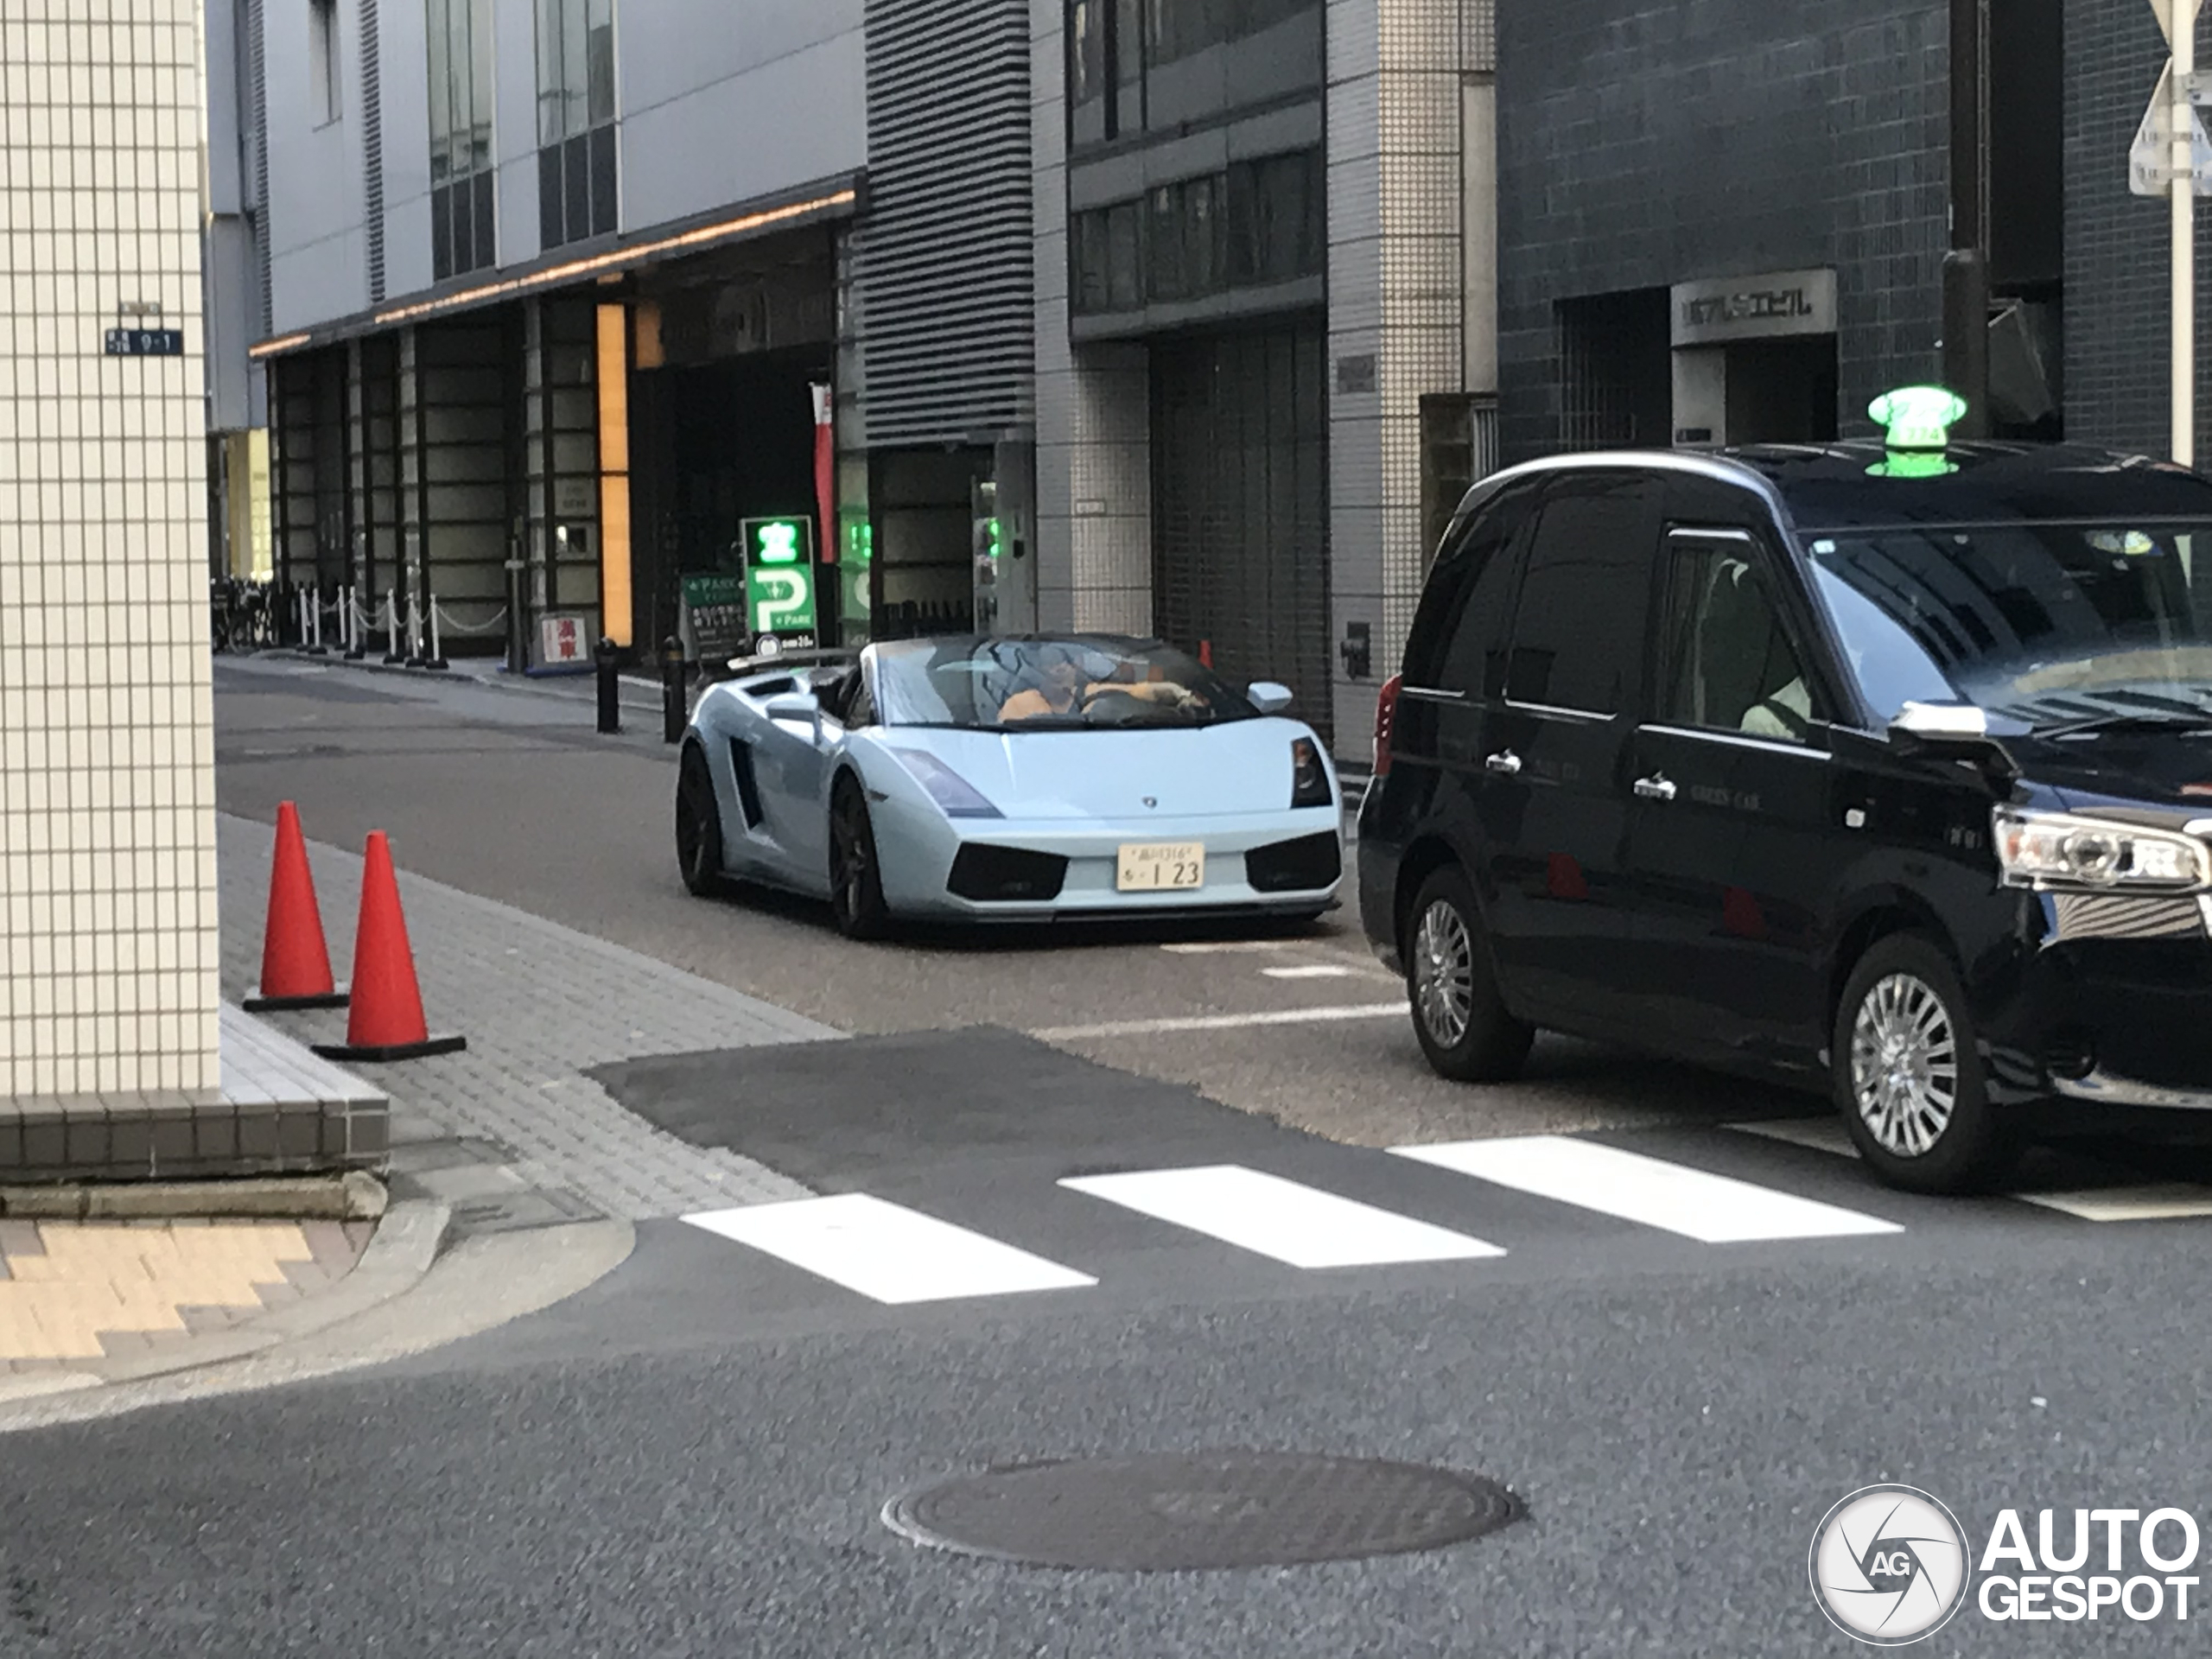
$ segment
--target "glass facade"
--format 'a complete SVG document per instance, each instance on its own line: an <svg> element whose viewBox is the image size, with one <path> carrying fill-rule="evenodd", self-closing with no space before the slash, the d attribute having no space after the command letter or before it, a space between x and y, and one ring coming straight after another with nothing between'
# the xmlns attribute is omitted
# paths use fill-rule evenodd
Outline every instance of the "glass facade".
<svg viewBox="0 0 2212 1659"><path fill-rule="evenodd" d="M619 223L614 42L612 0L537 0L537 45L541 242L549 249L615 232Z"/></svg>
<svg viewBox="0 0 2212 1659"><path fill-rule="evenodd" d="M433 269L439 281L496 264L494 181L492 150L493 49L491 0L427 0Z"/></svg>
<svg viewBox="0 0 2212 1659"><path fill-rule="evenodd" d="M1155 188L1141 199L1082 211L1073 216L1071 239L1072 310L1077 316L1131 311L1148 305L1186 302L1319 274L1325 268L1325 184L1320 151L1303 150L1234 164L1224 171Z"/></svg>

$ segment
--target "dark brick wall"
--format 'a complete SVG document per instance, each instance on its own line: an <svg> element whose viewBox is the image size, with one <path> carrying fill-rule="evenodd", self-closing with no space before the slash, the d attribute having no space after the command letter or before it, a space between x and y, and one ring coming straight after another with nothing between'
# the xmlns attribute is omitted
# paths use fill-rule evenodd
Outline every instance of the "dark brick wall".
<svg viewBox="0 0 2212 1659"><path fill-rule="evenodd" d="M1707 277L1832 265L1838 270L1840 429L1870 431L1863 410L1882 389L1936 373L1941 325L1941 263L1948 238L1948 22L1943 0L1551 0L1499 7L1501 441L1508 461L1560 448L1560 401L1554 305L1562 299ZM2145 0L2069 0L2078 9L2104 10L2133 3L2157 39Z"/></svg>
<svg viewBox="0 0 2212 1659"><path fill-rule="evenodd" d="M2067 438L2159 455L2169 454L2170 207L2164 198L2139 198L2129 192L2127 153L2168 51L2149 5L2139 0L2066 0L2064 413ZM2198 198L2199 330L2212 315L2212 272L2206 270L2204 221L2212 216L2212 199ZM2197 451L2201 461L2212 395L2212 365L2199 351ZM2199 61L2203 62L2205 31L2199 29Z"/></svg>

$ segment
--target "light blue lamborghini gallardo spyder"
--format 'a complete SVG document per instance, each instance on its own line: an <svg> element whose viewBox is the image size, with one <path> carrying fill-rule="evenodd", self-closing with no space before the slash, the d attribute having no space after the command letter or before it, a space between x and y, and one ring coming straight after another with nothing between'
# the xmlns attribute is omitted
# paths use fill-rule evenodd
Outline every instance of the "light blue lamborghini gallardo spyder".
<svg viewBox="0 0 2212 1659"><path fill-rule="evenodd" d="M1239 912L1311 918L1334 903L1343 864L1339 785L1325 748L1306 724L1284 716L1291 692L1268 682L1238 691L1187 655L1157 642L1090 633L1058 636L944 637L874 643L858 652L738 661L700 695L680 752L675 835L682 877L696 894L747 881L827 899L848 936L875 937L898 918L1029 921L1148 913Z"/></svg>

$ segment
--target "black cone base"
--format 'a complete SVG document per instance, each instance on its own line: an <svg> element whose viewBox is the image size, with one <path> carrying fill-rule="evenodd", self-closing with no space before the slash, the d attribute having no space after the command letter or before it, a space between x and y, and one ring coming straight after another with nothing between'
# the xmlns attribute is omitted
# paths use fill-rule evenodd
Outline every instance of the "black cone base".
<svg viewBox="0 0 2212 1659"><path fill-rule="evenodd" d="M391 1062L435 1056L464 1051L467 1039L462 1035L432 1036L421 1042L400 1045L354 1046L345 1044L311 1044L313 1052L328 1059L361 1063Z"/></svg>
<svg viewBox="0 0 2212 1659"><path fill-rule="evenodd" d="M341 987L328 993L295 996L263 996L257 992L248 995L241 1004L245 1012L254 1013L347 1007L350 999L348 988Z"/></svg>

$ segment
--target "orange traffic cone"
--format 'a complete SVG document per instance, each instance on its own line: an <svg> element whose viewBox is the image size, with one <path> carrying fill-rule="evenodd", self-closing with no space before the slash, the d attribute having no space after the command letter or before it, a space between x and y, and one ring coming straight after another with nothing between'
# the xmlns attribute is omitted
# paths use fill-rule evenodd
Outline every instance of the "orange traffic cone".
<svg viewBox="0 0 2212 1659"><path fill-rule="evenodd" d="M466 1047L465 1036L429 1034L386 836L375 830L367 838L353 969L353 988L346 1040L342 1044L314 1044L315 1052L334 1059L374 1062L405 1059L455 1052Z"/></svg>
<svg viewBox="0 0 2212 1659"><path fill-rule="evenodd" d="M346 1007L348 995L335 987L301 824L294 802L280 804L264 937L264 950L259 985L242 1005L250 1012Z"/></svg>

